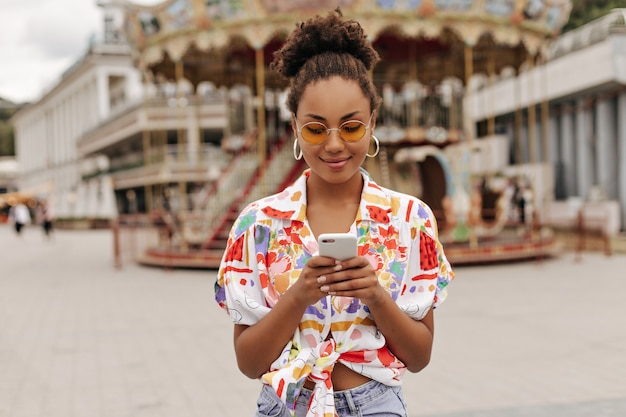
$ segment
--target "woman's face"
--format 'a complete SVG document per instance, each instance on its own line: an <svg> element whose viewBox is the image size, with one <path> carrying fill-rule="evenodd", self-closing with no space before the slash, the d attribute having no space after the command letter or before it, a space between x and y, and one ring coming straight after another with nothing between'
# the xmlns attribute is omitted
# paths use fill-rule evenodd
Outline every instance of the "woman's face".
<svg viewBox="0 0 626 417"><path fill-rule="evenodd" d="M304 158L314 175L331 184L340 184L346 182L358 173L369 149L372 134L375 123L375 116L371 115L370 102L356 82L336 76L331 78L313 83L305 89L299 104L296 117L292 123ZM329 134L321 144L312 144L304 140L300 130L306 130L307 126L303 127L306 123L315 122L321 123L330 129L336 129L348 121L359 121L366 125L362 139L355 142L348 142L342 139L338 130L331 130ZM345 125L346 136L351 132L363 128L358 124L351 124ZM325 131L318 129L316 133L326 135Z"/></svg>

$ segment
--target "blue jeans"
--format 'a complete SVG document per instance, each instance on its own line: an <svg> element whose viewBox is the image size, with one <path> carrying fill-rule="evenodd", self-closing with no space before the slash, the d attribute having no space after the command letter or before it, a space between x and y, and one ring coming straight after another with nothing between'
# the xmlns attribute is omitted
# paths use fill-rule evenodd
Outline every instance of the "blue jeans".
<svg viewBox="0 0 626 417"><path fill-rule="evenodd" d="M406 404L404 400L400 386L388 386L376 381L370 381L360 386L349 390L334 392L335 405L338 417L407 417ZM257 411L254 417L292 417L291 413L277 395L271 386L264 385L257 402ZM305 417L312 391L307 389L303 388L297 400L295 417Z"/></svg>

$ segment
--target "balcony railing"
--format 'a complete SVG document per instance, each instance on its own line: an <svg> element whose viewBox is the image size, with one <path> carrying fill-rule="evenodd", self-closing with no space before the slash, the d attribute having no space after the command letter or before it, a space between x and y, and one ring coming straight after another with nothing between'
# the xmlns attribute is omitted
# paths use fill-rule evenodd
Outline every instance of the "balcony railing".
<svg viewBox="0 0 626 417"><path fill-rule="evenodd" d="M88 179L99 175L114 174L121 177L134 176L138 177L153 174L157 172L161 174L169 168L186 169L199 169L211 176L209 170L215 172L216 177L232 158L231 154L214 145L203 144L196 151L185 146L169 145L152 148L146 152L130 152L118 157L112 158L108 161L108 167L97 164L87 164L83 171L83 179Z"/></svg>

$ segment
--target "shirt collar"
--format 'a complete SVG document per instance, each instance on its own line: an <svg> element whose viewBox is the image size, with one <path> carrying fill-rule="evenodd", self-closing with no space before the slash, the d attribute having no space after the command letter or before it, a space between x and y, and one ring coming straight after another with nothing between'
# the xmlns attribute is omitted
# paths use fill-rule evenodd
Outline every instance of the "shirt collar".
<svg viewBox="0 0 626 417"><path fill-rule="evenodd" d="M306 218L306 182L310 174L310 169L306 169L303 173L297 180L281 192L263 199L259 203L259 208L265 212L268 216L296 221L304 221ZM392 200L387 190L381 187L373 181L365 171L362 171L364 183L359 209L356 219L357 221L372 221L380 223L389 223L392 210Z"/></svg>

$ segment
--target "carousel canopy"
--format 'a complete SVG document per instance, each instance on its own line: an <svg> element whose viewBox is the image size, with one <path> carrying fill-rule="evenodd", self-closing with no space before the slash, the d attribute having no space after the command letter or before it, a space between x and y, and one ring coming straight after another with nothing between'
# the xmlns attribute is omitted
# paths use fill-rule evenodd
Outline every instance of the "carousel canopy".
<svg viewBox="0 0 626 417"><path fill-rule="evenodd" d="M172 80L181 75L196 86L203 81L211 81L218 85L254 84L256 64L260 63L258 51L262 51L263 65L267 66L286 35L295 27L295 23L316 14L324 14L339 6L346 17L360 21L383 59L376 69L375 78L381 82L395 83L412 79L428 84L437 83L448 77L455 77L465 81L469 73L496 73L506 67L518 68L531 56L543 55L547 41L557 35L569 17L571 6L570 0L329 0L312 2L308 0L167 0L149 7L125 2L124 35L132 47L139 67L150 76ZM277 76L266 72L266 85L281 84ZM467 49L471 49L471 65L467 65ZM183 73L176 74L177 62Z"/></svg>

